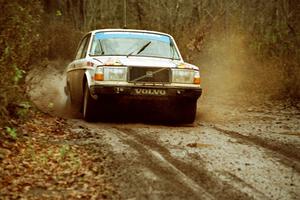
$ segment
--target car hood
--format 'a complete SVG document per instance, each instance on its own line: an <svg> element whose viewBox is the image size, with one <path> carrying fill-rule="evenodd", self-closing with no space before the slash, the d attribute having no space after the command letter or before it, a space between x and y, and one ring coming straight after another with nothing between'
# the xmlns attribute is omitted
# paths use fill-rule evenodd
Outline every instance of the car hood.
<svg viewBox="0 0 300 200"><path fill-rule="evenodd" d="M149 67L158 67L179 68L187 68L194 69L198 70L198 67L195 66L188 63L183 62L179 60L175 60L160 58L139 57L135 56L128 56L130 57L122 56L102 56L100 57L94 57L92 58L93 60L98 62L98 64L103 65L113 65L118 66L123 65L128 66Z"/></svg>

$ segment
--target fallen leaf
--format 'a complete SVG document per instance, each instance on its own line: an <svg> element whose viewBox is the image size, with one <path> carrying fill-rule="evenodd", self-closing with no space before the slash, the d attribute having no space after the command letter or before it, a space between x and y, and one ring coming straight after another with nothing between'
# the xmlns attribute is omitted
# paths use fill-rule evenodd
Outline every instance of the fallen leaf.
<svg viewBox="0 0 300 200"><path fill-rule="evenodd" d="M196 143L190 143L185 146L187 146L193 148L198 148L209 147L214 146L210 144Z"/></svg>

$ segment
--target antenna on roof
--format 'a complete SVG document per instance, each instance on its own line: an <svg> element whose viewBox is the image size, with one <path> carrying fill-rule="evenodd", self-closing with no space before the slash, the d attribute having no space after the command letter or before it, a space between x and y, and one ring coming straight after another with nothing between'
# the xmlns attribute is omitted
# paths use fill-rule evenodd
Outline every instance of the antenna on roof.
<svg viewBox="0 0 300 200"><path fill-rule="evenodd" d="M123 19L124 21L123 20L124 26L123 28L126 29L127 27L127 0L124 0L123 3L124 6L123 11Z"/></svg>

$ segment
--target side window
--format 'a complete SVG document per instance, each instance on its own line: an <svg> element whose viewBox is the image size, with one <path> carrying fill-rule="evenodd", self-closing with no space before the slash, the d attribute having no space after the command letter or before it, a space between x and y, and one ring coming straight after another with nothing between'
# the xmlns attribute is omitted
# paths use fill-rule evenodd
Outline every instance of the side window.
<svg viewBox="0 0 300 200"><path fill-rule="evenodd" d="M87 37L85 37L81 42L76 55L76 59L75 57L76 60L81 58L81 56L83 52L83 50L86 45Z"/></svg>
<svg viewBox="0 0 300 200"><path fill-rule="evenodd" d="M86 56L89 43L90 39L90 34L86 36L86 41L84 47L82 51L81 58L84 58Z"/></svg>

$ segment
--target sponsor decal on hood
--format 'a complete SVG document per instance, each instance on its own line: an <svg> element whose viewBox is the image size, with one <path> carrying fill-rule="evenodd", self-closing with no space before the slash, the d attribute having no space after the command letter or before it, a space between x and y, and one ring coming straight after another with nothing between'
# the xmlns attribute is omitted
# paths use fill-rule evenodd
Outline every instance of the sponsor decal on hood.
<svg viewBox="0 0 300 200"><path fill-rule="evenodd" d="M116 58L111 58L107 59L107 61L103 64L105 65L109 65L112 66L110 65L116 66L120 66L124 64L118 59Z"/></svg>
<svg viewBox="0 0 300 200"><path fill-rule="evenodd" d="M182 69L195 69L195 66L192 65L187 63L179 63L178 65L177 63L177 68Z"/></svg>

